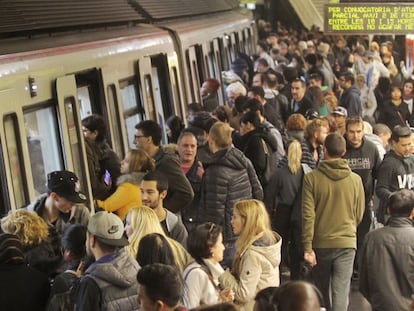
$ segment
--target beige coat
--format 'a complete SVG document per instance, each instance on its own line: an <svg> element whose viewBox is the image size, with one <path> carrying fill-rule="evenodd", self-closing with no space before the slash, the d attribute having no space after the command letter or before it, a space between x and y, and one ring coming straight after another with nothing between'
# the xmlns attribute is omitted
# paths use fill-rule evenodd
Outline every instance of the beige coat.
<svg viewBox="0 0 414 311"><path fill-rule="evenodd" d="M220 284L225 288L231 288L235 294L235 303L239 306L241 311L252 311L254 306L254 299L258 291L271 286L279 286L280 281L279 276L279 266L281 259L281 250L282 238L275 232L276 243L271 245L265 246L255 242L244 251L241 256L240 268L241 270L239 280L229 271L227 271L219 277Z"/></svg>

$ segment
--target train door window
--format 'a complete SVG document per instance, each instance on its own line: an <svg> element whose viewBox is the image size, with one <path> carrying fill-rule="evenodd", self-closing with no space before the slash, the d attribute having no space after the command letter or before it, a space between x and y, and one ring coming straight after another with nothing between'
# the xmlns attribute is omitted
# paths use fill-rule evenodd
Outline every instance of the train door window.
<svg viewBox="0 0 414 311"><path fill-rule="evenodd" d="M184 116L184 112L182 106L181 99L181 95L179 82L178 73L177 67L174 66L172 67L171 68L172 73L171 78L171 83L173 90L174 88L175 97L174 97L176 101L177 115L182 116Z"/></svg>
<svg viewBox="0 0 414 311"><path fill-rule="evenodd" d="M104 116L106 115L105 98L103 89L101 73L98 69L94 68L86 71L75 74L77 88L78 100L80 104L80 113L81 119L85 118L85 117L95 113Z"/></svg>
<svg viewBox="0 0 414 311"><path fill-rule="evenodd" d="M255 44L254 39L252 35L251 30L250 28L246 28L245 31L246 36L245 41L245 45L248 50L249 53L247 54L251 55L255 53Z"/></svg>
<svg viewBox="0 0 414 311"><path fill-rule="evenodd" d="M124 118L129 145L130 148L134 148L134 141L135 125L145 119L145 113L141 103L140 96L139 97L136 81L135 79L129 79L131 80L120 81L120 85L122 101L123 105L123 118Z"/></svg>
<svg viewBox="0 0 414 311"><path fill-rule="evenodd" d="M3 183L0 183L0 218L6 216L10 209L10 198L8 194L8 190L7 185L5 182L1 182ZM0 176L2 176L2 180L5 181L6 179L6 171L4 165L4 153L3 146L0 142Z"/></svg>
<svg viewBox="0 0 414 311"><path fill-rule="evenodd" d="M80 106L81 118L82 119L92 114L92 107L90 95L88 86L84 86L82 87L78 87L77 90L78 98Z"/></svg>
<svg viewBox="0 0 414 311"><path fill-rule="evenodd" d="M79 131L76 129L82 127L77 123L78 118L76 110L76 101L74 97L70 96L64 99L65 114L67 123L67 129L66 129L69 138L70 148L73 164L73 169L74 173L78 176L81 188L82 189L87 189L86 183L85 174L83 173L86 169L83 164L81 155L82 151L81 141L82 142Z"/></svg>
<svg viewBox="0 0 414 311"><path fill-rule="evenodd" d="M59 132L55 131L58 127L57 118L57 114L55 108L50 106L24 110L24 116L26 133L28 149L30 157L30 162L33 179L33 185L37 195L47 192L46 182L48 173L57 170L61 170L63 167L63 160L61 156L62 153Z"/></svg>
<svg viewBox="0 0 414 311"><path fill-rule="evenodd" d="M235 60L237 52L237 49L235 35L236 34L232 33L226 37L228 38L227 40L230 53L229 54L231 62L232 62Z"/></svg>
<svg viewBox="0 0 414 311"><path fill-rule="evenodd" d="M217 65L215 60L215 56L214 51L210 51L207 58L208 58L209 68L210 76L212 77L216 77L217 75L218 70Z"/></svg>
<svg viewBox="0 0 414 311"><path fill-rule="evenodd" d="M239 51L240 52L244 53L245 52L242 45L240 41L239 32L235 32L234 35L235 42L234 40L234 42L236 55Z"/></svg>
<svg viewBox="0 0 414 311"><path fill-rule="evenodd" d="M229 70L230 66L227 49L224 45L222 37L218 39L220 55L219 57L221 61L222 69L225 71Z"/></svg>
<svg viewBox="0 0 414 311"><path fill-rule="evenodd" d="M18 129L17 117L15 114L11 114L4 117L3 122L4 122L5 142L7 151L11 177L12 177L12 182L13 194L16 207L21 207L25 206L28 202L28 192L25 180L26 180L26 176L24 166L22 149L21 142L19 138Z"/></svg>
<svg viewBox="0 0 414 311"><path fill-rule="evenodd" d="M187 49L185 53L186 55L186 66L188 74L188 78L190 89L190 102L194 102L196 101L195 98L194 93L195 95L195 89L193 81L194 81L192 69L192 62L190 58L190 53L188 49Z"/></svg>
<svg viewBox="0 0 414 311"><path fill-rule="evenodd" d="M160 84L157 68L153 67L152 68L152 76L154 95L155 111L156 109L157 115L156 120L157 120L161 128L162 138L163 143L167 143L168 142L166 133L165 124L165 118L166 120L164 109L162 102L161 94L160 89Z"/></svg>
<svg viewBox="0 0 414 311"><path fill-rule="evenodd" d="M207 73L204 61L204 54L203 50L202 45L195 45L194 48L195 48L196 58L197 71L198 73L199 81L204 81L205 78L207 78ZM199 88L201 84L198 84Z"/></svg>
<svg viewBox="0 0 414 311"><path fill-rule="evenodd" d="M162 109L157 111L163 113L163 118L167 118L172 115L176 114L173 102L173 98L171 88L171 80L168 66L168 62L166 54L160 54L151 56L151 61L153 81L154 93L157 105L161 105Z"/></svg>
<svg viewBox="0 0 414 311"><path fill-rule="evenodd" d="M190 47L188 51L189 57L189 64L188 68L190 69L191 73L191 79L190 81L192 93L192 97L194 101L199 102L201 101L200 92L199 93L201 83L204 79L203 56L202 48L200 45L196 45Z"/></svg>
<svg viewBox="0 0 414 311"><path fill-rule="evenodd" d="M125 156L124 151L124 143L122 133L120 126L121 122L120 118L121 114L120 113L119 106L116 95L116 88L114 84L109 85L107 90L108 92L108 106L110 111L112 127L112 133L114 138L113 143L113 148L116 153L121 155L122 159Z"/></svg>

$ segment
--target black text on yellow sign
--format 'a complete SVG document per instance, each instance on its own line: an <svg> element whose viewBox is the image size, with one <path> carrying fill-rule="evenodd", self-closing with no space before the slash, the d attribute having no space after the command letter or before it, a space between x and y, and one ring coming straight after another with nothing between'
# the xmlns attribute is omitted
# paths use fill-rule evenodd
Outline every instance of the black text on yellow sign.
<svg viewBox="0 0 414 311"><path fill-rule="evenodd" d="M365 3L344 3L340 4L325 4L324 32L328 33L349 34L349 33L362 34L405 34L414 33L414 4L388 3L377 4Z"/></svg>

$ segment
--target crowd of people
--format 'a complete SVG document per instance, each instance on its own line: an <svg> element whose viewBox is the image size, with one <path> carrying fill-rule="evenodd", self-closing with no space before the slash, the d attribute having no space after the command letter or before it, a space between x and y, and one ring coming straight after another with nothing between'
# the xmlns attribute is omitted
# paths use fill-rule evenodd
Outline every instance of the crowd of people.
<svg viewBox="0 0 414 311"><path fill-rule="evenodd" d="M87 197L80 191L77 175L68 171L50 172L47 177L47 191L26 208L13 211L1 220L0 249L0 305L8 310L245 310L321 310L344 311L348 309L351 278L359 278L360 290L376 311L408 310L414 290L412 259L414 252L414 193L414 136L409 126L414 126L412 69L405 67L391 41L367 41L362 38L327 37L318 31L288 30L279 25L276 32L262 33L255 55L238 54L229 71L223 73L222 84L214 78L205 79L201 87L202 103L189 103L186 123L174 115L167 120L169 144L162 144L161 126L152 120L142 121L135 126L134 143L137 149L129 150L122 162L106 141L106 128L102 117L93 114L82 121L96 212L92 214L85 205ZM226 103L220 106L216 92L225 91ZM291 278L281 285L281 275Z"/></svg>

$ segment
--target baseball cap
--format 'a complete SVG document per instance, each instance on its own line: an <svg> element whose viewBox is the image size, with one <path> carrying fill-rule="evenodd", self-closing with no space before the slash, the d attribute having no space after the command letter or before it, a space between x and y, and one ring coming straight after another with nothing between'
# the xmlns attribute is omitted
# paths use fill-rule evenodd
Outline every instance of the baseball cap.
<svg viewBox="0 0 414 311"><path fill-rule="evenodd" d="M128 240L123 236L124 231L124 227L123 223L119 217L115 214L104 211L101 211L94 214L90 219L87 228L89 232L95 236L98 240L107 245L116 246L124 246L129 244Z"/></svg>
<svg viewBox="0 0 414 311"><path fill-rule="evenodd" d="M47 187L49 191L54 192L58 195L74 203L85 203L87 198L84 193L80 192L79 187L80 187L78 178L73 172L67 171L55 171L47 174Z"/></svg>
<svg viewBox="0 0 414 311"><path fill-rule="evenodd" d="M346 108L339 106L333 109L331 114L334 114L347 117L347 112Z"/></svg>

